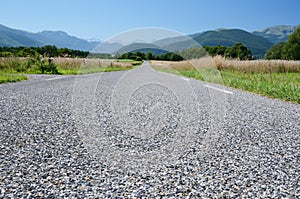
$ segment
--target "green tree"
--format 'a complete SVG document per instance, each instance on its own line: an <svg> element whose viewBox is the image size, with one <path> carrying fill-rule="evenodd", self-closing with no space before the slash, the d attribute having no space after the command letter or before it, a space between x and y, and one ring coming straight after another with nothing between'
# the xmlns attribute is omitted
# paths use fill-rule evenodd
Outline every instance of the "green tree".
<svg viewBox="0 0 300 199"><path fill-rule="evenodd" d="M292 60L300 60L300 27L299 27L289 36L288 40L284 45L282 51L282 57L283 59Z"/></svg>
<svg viewBox="0 0 300 199"><path fill-rule="evenodd" d="M58 50L56 46L47 45L41 48L42 49L42 53L40 53L48 57L57 57L58 55Z"/></svg>
<svg viewBox="0 0 300 199"><path fill-rule="evenodd" d="M0 52L0 57L13 57L14 56L12 52Z"/></svg>
<svg viewBox="0 0 300 199"><path fill-rule="evenodd" d="M283 42L276 44L271 47L267 52L265 56L265 59L282 59L282 50L285 44L286 43Z"/></svg>
<svg viewBox="0 0 300 199"><path fill-rule="evenodd" d="M201 48L191 48L183 50L178 53L181 57L188 60L193 59L195 59L203 57L207 55L206 50L207 49Z"/></svg>
<svg viewBox="0 0 300 199"><path fill-rule="evenodd" d="M216 46L217 49L216 54L219 55L224 56L226 51L228 48L229 47L223 46Z"/></svg>
<svg viewBox="0 0 300 199"><path fill-rule="evenodd" d="M34 49L30 48L23 48L25 49L20 49L22 50L18 51L17 56L20 57L32 57L34 58L39 56L38 51L37 53Z"/></svg>
<svg viewBox="0 0 300 199"><path fill-rule="evenodd" d="M250 50L244 45L241 43L237 43L232 46L232 47L227 49L225 53L225 57L230 58L243 60L247 60L252 59L252 54Z"/></svg>
<svg viewBox="0 0 300 199"><path fill-rule="evenodd" d="M295 60L300 60L300 27L299 27L291 34L286 42L276 44L271 47L268 51L265 56L266 59L276 59Z"/></svg>
<svg viewBox="0 0 300 199"><path fill-rule="evenodd" d="M70 49L66 48L62 48L58 50L58 52L59 56L64 57L70 57L71 55L72 54Z"/></svg>
<svg viewBox="0 0 300 199"><path fill-rule="evenodd" d="M146 53L145 58L148 60L152 60L153 59L153 55L151 51L150 51Z"/></svg>

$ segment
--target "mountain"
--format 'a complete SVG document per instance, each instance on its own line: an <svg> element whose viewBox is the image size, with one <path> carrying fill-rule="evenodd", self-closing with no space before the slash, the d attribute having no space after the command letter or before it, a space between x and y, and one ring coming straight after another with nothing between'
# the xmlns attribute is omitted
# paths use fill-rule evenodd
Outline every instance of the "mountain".
<svg viewBox="0 0 300 199"><path fill-rule="evenodd" d="M45 31L34 34L34 38L41 43L45 45L54 45L59 48L65 48L83 50L87 51L91 51L95 46L99 44L98 42L89 42L83 39L80 39L76 37L68 35L68 34L62 31Z"/></svg>
<svg viewBox="0 0 300 199"><path fill-rule="evenodd" d="M112 54L113 54L124 46L123 44L115 42L103 42L96 46L93 50L93 52L97 53Z"/></svg>
<svg viewBox="0 0 300 199"><path fill-rule="evenodd" d="M153 42L154 43L132 43L125 46L119 43L108 42L100 43L99 41L91 40L86 40L71 36L64 32L60 31L46 31L35 33L9 28L0 24L0 46L27 46L29 47L49 45L54 45L60 48L66 47L67 48L103 53L117 53L135 51L139 49L144 52L152 51L156 54L160 54L167 51L173 52L182 50L193 47L198 47L199 45L206 46L217 46L215 45L231 46L236 43L242 43L250 49L255 57L262 58L270 47L275 43L286 41L288 36L298 27L296 26L275 26L251 33L240 29L220 29L208 31L192 34L192 35L172 37Z"/></svg>
<svg viewBox="0 0 300 199"><path fill-rule="evenodd" d="M13 47L22 46L40 46L43 44L30 37L35 34L24 31L12 29L7 27L0 24L0 46L15 46Z"/></svg>
<svg viewBox="0 0 300 199"><path fill-rule="evenodd" d="M265 29L252 32L252 33L256 35L261 36L267 39L274 44L287 41L289 35L295 31L300 25L296 26L278 25L280 26L276 26L270 27Z"/></svg>
<svg viewBox="0 0 300 199"><path fill-rule="evenodd" d="M62 31L46 31L35 33L14 29L12 29L2 25L0 25L0 46L10 46L15 47L20 46L35 47L47 45L54 45L59 48L66 48L78 50L89 51L93 50L100 42L94 41L89 41L72 36L68 35L68 34Z"/></svg>
<svg viewBox="0 0 300 199"><path fill-rule="evenodd" d="M190 39L192 39L188 36L183 36L185 35L181 36L171 37L163 39L153 42L154 45L160 46L163 47L161 46L166 46L170 45L174 43L180 42L184 42Z"/></svg>
<svg viewBox="0 0 300 199"><path fill-rule="evenodd" d="M147 49L151 49L153 50L155 49L160 50L160 47L156 45L148 43L133 43L128 45L127 45L116 51L115 53L119 54L123 54L128 52L132 52L141 51L139 52L146 51Z"/></svg>
<svg viewBox="0 0 300 199"><path fill-rule="evenodd" d="M270 41L265 38L261 37L240 29L220 29L222 30L212 31L207 31L200 34L193 38L196 41L201 45L204 46L215 46L219 45L226 46L231 46L236 43L242 43L248 47L252 52L253 56L261 58L265 55L266 51L273 45Z"/></svg>
<svg viewBox="0 0 300 199"><path fill-rule="evenodd" d="M219 45L223 46L227 46L229 47L236 43L242 43L248 47L252 52L253 56L263 58L266 52L273 44L267 39L239 29L219 29L217 30L207 31L200 33L196 33L189 36L176 37L164 39L154 43L159 44L161 48L166 49L173 52L193 47L206 46L215 46Z"/></svg>
<svg viewBox="0 0 300 199"><path fill-rule="evenodd" d="M160 40L153 43L154 44L165 50L172 52L179 51L190 48L195 48L200 47L199 43L198 43L190 36L176 36L178 37L173 37Z"/></svg>

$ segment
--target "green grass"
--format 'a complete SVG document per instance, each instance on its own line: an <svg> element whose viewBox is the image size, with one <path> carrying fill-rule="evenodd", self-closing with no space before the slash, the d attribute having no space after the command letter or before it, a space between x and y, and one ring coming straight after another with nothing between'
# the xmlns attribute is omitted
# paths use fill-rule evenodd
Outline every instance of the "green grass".
<svg viewBox="0 0 300 199"><path fill-rule="evenodd" d="M126 67L128 68L120 67L114 67L116 66L110 67L110 66L108 67L91 67L87 68L73 69L62 69L58 68L58 70L59 74L66 75L71 75L86 74L102 72L109 72L116 71L129 70L133 68L134 67Z"/></svg>
<svg viewBox="0 0 300 199"><path fill-rule="evenodd" d="M47 71L44 68L44 74L53 74L70 75L85 74L103 72L108 72L125 70L129 70L138 67L142 63L141 61L127 60L120 60L111 62L106 60L101 60L93 59L89 59L85 60L86 66L83 67L83 59L71 59L57 58L57 62L52 63L55 68L55 73L53 70ZM28 79L23 74L42 74L41 68L38 67L43 63L39 60L35 60L30 58L0 58L0 83L13 82L19 81ZM46 62L44 65L48 66Z"/></svg>
<svg viewBox="0 0 300 199"><path fill-rule="evenodd" d="M300 104L300 73L250 73L242 72L227 70L221 70L220 73L224 85L256 93L265 96L293 102ZM155 69L165 72L177 74L196 79L204 81L203 77L205 73L199 73L196 69L188 70L174 70L170 68L162 69L155 67ZM217 76L217 78L209 78L205 77L205 81L217 83L220 83ZM210 77L216 76L215 74Z"/></svg>
<svg viewBox="0 0 300 199"><path fill-rule="evenodd" d="M122 67L112 66L104 67L94 67L75 69L62 69L58 68L58 70L59 74L64 75L73 75L86 74L102 72L107 72L120 71L129 70L134 68L138 66L136 65L137 66L127 67ZM19 73L15 72L11 73L9 72L5 72L0 70L0 84L2 83L15 82L25 80L29 79L27 77ZM42 74L38 71L28 71L25 73L30 74Z"/></svg>
<svg viewBox="0 0 300 199"><path fill-rule="evenodd" d="M283 100L295 102L300 104L300 74L298 73L245 73L233 71L221 71L221 76L222 74L224 84L228 86L245 90L256 93L273 98L277 98Z"/></svg>
<svg viewBox="0 0 300 199"><path fill-rule="evenodd" d="M13 74L5 72L0 71L0 84L2 83L15 82L25 80L29 79L27 77L21 74Z"/></svg>

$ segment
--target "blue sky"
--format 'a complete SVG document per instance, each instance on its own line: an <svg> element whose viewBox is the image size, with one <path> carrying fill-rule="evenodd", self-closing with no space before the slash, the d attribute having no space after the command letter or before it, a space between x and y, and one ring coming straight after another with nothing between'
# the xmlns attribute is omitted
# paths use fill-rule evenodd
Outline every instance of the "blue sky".
<svg viewBox="0 0 300 199"><path fill-rule="evenodd" d="M14 28L35 32L46 30L61 30L66 32L71 35L86 39L93 38L104 40L112 36L121 32L136 28L151 27L160 27L175 30L187 34L199 32L212 29L223 28L240 28L249 31L257 30L274 25L296 25L300 24L300 0L250 0L246 1L240 0L208 0L206 1L200 0L95 0L7 0L1 2L0 13L0 24Z"/></svg>

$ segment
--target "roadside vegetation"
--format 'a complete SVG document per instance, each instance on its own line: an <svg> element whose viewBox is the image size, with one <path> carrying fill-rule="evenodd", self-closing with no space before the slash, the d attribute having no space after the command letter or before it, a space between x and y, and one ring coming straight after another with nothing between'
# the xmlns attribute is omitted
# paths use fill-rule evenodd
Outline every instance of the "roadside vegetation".
<svg viewBox="0 0 300 199"><path fill-rule="evenodd" d="M185 76L209 82L218 83L228 86L256 93L270 97L295 102L300 104L300 27L295 32L290 35L287 42L276 44L266 53L266 60L253 60L251 53L243 44L235 44L230 48L222 46L208 47L203 47L212 58L203 56L205 53L197 53L202 55L202 58L191 60L196 57L188 57L189 61L173 62L151 61L152 65L155 69L167 72L176 73Z"/></svg>
<svg viewBox="0 0 300 199"><path fill-rule="evenodd" d="M145 53L137 51L138 52L130 52L122 54L118 56L118 59L123 59L121 60L127 59L140 61L145 60L153 60L176 61L180 61L194 59L204 57L208 55L212 56L216 56L219 55L229 59L250 60L255 58L252 55L252 53L246 46L241 43L236 43L230 47L222 46L207 46L195 48L190 48L175 52L169 52L161 54L154 54L150 51Z"/></svg>
<svg viewBox="0 0 300 199"><path fill-rule="evenodd" d="M63 58L55 58L53 62L58 66L57 68L60 74L68 75L69 74L84 74L100 72L108 72L124 70L129 70L134 68L143 63L141 62L143 61L126 60L104 59L85 59Z"/></svg>
<svg viewBox="0 0 300 199"><path fill-rule="evenodd" d="M59 49L54 46L45 46L43 47L34 47L30 48L26 47L0 47L0 83L11 82L25 80L28 78L23 74L59 74L63 75L74 74L83 74L99 72L104 72L124 70L128 70L142 63L141 61L127 60L123 63L122 60L110 59L100 59L96 57L112 58L109 56L102 54L90 54L87 52L63 48Z"/></svg>
<svg viewBox="0 0 300 199"><path fill-rule="evenodd" d="M0 84L3 83L11 82L15 82L25 80L29 79L25 76L20 74L13 74L5 73L1 71L0 72Z"/></svg>
<svg viewBox="0 0 300 199"><path fill-rule="evenodd" d="M271 47L264 57L267 59L274 59L293 60L300 60L300 27L297 29L289 36L288 41L279 43Z"/></svg>
<svg viewBox="0 0 300 199"><path fill-rule="evenodd" d="M177 62L163 61L151 61L151 65L156 69L161 71L174 73L204 81L222 84L232 87L256 93L273 98L300 103L300 61L272 60L249 60L245 61L235 60L229 60L219 56L212 58L207 57L194 60Z"/></svg>
<svg viewBox="0 0 300 199"><path fill-rule="evenodd" d="M101 59L79 58L59 58L61 57L50 58L44 57L46 58L20 57L2 57L0 60L0 74L1 78L0 83L10 82L24 80L28 78L23 74L59 74L63 75L78 74L84 74L100 72L106 72L124 70L129 70L141 64L141 61L127 60L123 62L122 60L108 59Z"/></svg>

